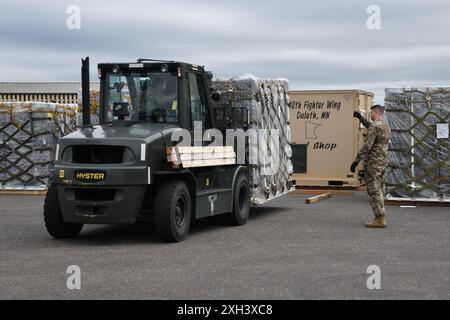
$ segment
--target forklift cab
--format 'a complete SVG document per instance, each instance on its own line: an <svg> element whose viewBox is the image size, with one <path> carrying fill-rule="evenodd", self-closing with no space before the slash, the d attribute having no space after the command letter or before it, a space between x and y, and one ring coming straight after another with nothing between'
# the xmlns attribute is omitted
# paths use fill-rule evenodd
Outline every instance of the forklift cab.
<svg viewBox="0 0 450 320"><path fill-rule="evenodd" d="M177 125L182 128L193 131L195 121L201 121L203 130L214 127L212 112L213 108L208 81L208 76L203 67L179 62L138 60L138 63L98 64L98 73L101 83L100 88L101 92L100 125L126 126L142 122L164 123Z"/></svg>

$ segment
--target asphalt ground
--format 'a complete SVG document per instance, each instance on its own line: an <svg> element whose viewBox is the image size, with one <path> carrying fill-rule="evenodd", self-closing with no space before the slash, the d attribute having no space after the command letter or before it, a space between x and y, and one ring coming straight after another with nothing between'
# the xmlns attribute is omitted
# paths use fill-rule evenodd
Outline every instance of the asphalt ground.
<svg viewBox="0 0 450 320"><path fill-rule="evenodd" d="M403 208L396 206L387 206L388 229L365 229L364 223L372 218L365 193L358 193L352 196L336 196L315 204L306 205L302 195L286 195L252 211L248 224L241 227L226 226L216 219L201 221L194 224L186 241L175 244L159 243L151 224L124 226L85 226L78 238L69 240L54 240L46 233L42 214L43 196L0 195L0 299L450 299L450 209L435 207ZM73 264L80 267L81 290L69 290L66 283L69 276L66 269ZM368 266L379 266L381 289L368 290L367 279L375 275L367 273Z"/></svg>

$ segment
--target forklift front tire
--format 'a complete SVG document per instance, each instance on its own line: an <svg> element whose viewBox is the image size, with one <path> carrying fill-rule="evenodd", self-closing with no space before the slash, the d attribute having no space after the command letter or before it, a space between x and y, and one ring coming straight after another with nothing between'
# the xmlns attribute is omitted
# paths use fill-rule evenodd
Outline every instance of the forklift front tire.
<svg viewBox="0 0 450 320"><path fill-rule="evenodd" d="M56 185L50 185L47 192L44 203L44 218L45 226L49 234L53 237L57 239L61 239L72 238L78 236L81 231L83 224L76 224L64 222L58 198Z"/></svg>
<svg viewBox="0 0 450 320"><path fill-rule="evenodd" d="M158 235L161 240L167 242L181 242L186 238L189 231L192 213L190 192L185 182L176 180L163 183L158 190L155 200L155 208L154 212L155 220L155 228Z"/></svg>

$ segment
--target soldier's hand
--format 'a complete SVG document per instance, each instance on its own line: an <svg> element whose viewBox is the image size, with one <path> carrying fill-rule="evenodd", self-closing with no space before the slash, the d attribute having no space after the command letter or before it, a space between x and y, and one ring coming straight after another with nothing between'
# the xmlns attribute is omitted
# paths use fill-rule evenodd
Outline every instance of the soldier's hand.
<svg viewBox="0 0 450 320"><path fill-rule="evenodd" d="M362 117L361 113L355 111L353 114L353 118L354 117L360 120L362 119Z"/></svg>
<svg viewBox="0 0 450 320"><path fill-rule="evenodd" d="M357 162L353 162L350 168L350 170L353 174L354 172L355 174L356 168L358 164Z"/></svg>

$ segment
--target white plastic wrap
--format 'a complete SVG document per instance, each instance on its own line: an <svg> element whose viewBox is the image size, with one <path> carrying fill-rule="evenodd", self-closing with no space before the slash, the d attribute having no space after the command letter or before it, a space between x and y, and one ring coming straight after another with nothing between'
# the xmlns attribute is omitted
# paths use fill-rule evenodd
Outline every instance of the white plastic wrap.
<svg viewBox="0 0 450 320"><path fill-rule="evenodd" d="M0 183L2 189L25 189L36 190L45 189L49 179L51 163L54 159L55 147L59 138L75 130L78 104L63 104L36 102L15 102L13 103L0 103Z"/></svg>
<svg viewBox="0 0 450 320"><path fill-rule="evenodd" d="M244 107L249 109L250 129L263 130L276 129L279 135L260 136L256 145L250 145L249 154L259 154L258 162L250 167L250 182L252 189L252 203L258 205L289 192L293 187L290 175L293 169L291 160L292 150L290 146L291 140L291 135L289 123L289 99L288 94L289 88L288 81L284 79L273 80L269 79L259 79L251 75L245 75L238 78L219 78L213 80L213 89L220 93L220 99L217 106L229 108ZM279 165L277 170L267 170L273 168L273 162L263 160L276 156Z"/></svg>

